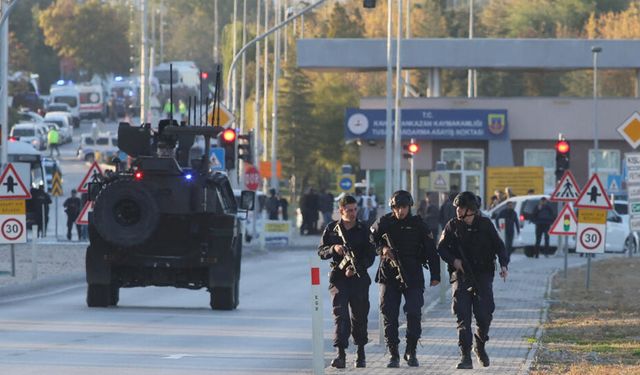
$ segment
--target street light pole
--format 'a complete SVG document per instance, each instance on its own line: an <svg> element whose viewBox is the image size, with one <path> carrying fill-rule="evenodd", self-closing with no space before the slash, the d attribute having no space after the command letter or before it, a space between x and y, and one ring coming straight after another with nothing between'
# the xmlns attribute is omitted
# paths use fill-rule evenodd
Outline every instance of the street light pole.
<svg viewBox="0 0 640 375"><path fill-rule="evenodd" d="M386 97L386 116L385 139L385 198L390 197L392 192L393 172L392 174L393 154L393 145L392 141L393 137L392 130L392 77L392 45L391 41L392 27L392 0L387 0L387 62ZM380 338L380 343L382 343L382 338Z"/></svg>
<svg viewBox="0 0 640 375"><path fill-rule="evenodd" d="M397 0L397 30L396 53L396 79L395 102L395 116L394 139L394 164L393 169L394 173L393 177L394 187L394 191L399 190L402 185L400 180L401 178L401 167L402 149L401 140L402 136L401 131L401 88L402 84L401 69L401 50L402 28L402 10L403 0Z"/></svg>
<svg viewBox="0 0 640 375"><path fill-rule="evenodd" d="M598 132L597 117L598 113L597 109L597 61L598 53L602 52L602 48L598 46L592 46L591 50L593 57L593 120L594 142L594 164L593 168L596 175L598 172L599 146L598 141ZM586 285L586 289L589 290L591 267L591 260L592 254L588 254L587 257Z"/></svg>

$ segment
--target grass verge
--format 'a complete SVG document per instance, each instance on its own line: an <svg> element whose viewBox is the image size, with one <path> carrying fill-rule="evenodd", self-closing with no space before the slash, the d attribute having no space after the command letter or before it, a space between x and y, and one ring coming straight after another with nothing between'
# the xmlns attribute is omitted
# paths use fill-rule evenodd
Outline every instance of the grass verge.
<svg viewBox="0 0 640 375"><path fill-rule="evenodd" d="M532 369L531 374L537 375L548 374L592 375L629 374L640 374L640 258L624 258L620 257L594 262L592 264L589 290L585 289L586 267L570 269L566 280L562 272L558 273L552 282L551 302L548 319Z"/></svg>

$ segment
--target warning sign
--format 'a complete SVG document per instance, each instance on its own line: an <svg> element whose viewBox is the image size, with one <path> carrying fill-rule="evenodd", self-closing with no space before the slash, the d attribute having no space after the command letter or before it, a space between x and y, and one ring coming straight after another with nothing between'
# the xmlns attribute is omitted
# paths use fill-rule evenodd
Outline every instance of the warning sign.
<svg viewBox="0 0 640 375"><path fill-rule="evenodd" d="M31 195L29 189L25 185L14 167L11 163L8 163L0 178L0 199L31 199Z"/></svg>
<svg viewBox="0 0 640 375"><path fill-rule="evenodd" d="M506 187L510 187L513 193L517 195L526 195L529 190L533 189L535 194L544 194L544 167L486 167L487 184L485 201L489 202L495 190L504 191Z"/></svg>
<svg viewBox="0 0 640 375"><path fill-rule="evenodd" d="M91 166L87 173L78 186L77 191L80 193L87 193L88 191L88 183L92 182L94 176L98 175L102 176L104 174L103 173L97 162L94 162Z"/></svg>
<svg viewBox="0 0 640 375"><path fill-rule="evenodd" d="M612 207L611 203L603 186L597 174L593 174L585 186L583 190L577 199L575 205L578 208L592 208L611 209Z"/></svg>
<svg viewBox="0 0 640 375"><path fill-rule="evenodd" d="M555 201L572 202L576 201L580 193L580 190L576 182L574 177L571 172L567 169L557 185L555 190L552 194L550 198L551 201Z"/></svg>
<svg viewBox="0 0 640 375"><path fill-rule="evenodd" d="M556 235L575 235L577 230L577 223L578 221L574 212L570 205L565 204L563 208L559 214L556 218L550 229L549 233Z"/></svg>
<svg viewBox="0 0 640 375"><path fill-rule="evenodd" d="M77 218L75 222L75 224L80 225L88 225L89 223L89 212L93 212L93 205L94 205L92 201L87 201L84 206L81 212Z"/></svg>
<svg viewBox="0 0 640 375"><path fill-rule="evenodd" d="M53 173L52 180L51 195L54 196L62 196L63 194L61 177L60 173L57 171Z"/></svg>
<svg viewBox="0 0 640 375"><path fill-rule="evenodd" d="M450 177L449 173L440 171L430 172L431 191L446 192L450 192Z"/></svg>

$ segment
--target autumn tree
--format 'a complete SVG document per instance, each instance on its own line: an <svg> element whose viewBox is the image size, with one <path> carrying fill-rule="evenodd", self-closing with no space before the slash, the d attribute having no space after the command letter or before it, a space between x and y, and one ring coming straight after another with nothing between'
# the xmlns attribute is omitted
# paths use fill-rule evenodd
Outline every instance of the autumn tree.
<svg viewBox="0 0 640 375"><path fill-rule="evenodd" d="M311 83L308 77L300 68L286 68L279 95L278 138L278 154L283 166L283 174L288 177L295 175L297 180L301 183L303 187L308 186L310 180L316 176L318 171L313 169L312 151L319 146L316 137L319 130L318 124L313 123L311 114L313 106L311 99Z"/></svg>
<svg viewBox="0 0 640 375"><path fill-rule="evenodd" d="M39 13L38 21L45 37L45 43L53 48L60 57L73 59L79 67L87 71L88 75L99 74L104 74L116 71L128 71L129 65L129 47L127 37L127 17L119 10L105 3L95 0L90 0L80 4L73 0L59 0Z"/></svg>

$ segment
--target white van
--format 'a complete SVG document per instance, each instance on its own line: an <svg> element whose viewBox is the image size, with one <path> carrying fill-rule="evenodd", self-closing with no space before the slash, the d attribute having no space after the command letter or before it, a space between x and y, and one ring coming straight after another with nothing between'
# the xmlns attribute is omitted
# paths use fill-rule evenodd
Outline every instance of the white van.
<svg viewBox="0 0 640 375"><path fill-rule="evenodd" d="M106 111L105 98L103 87L100 85L86 83L88 84L80 84L77 86L79 93L79 115L81 119L99 118L104 120Z"/></svg>
<svg viewBox="0 0 640 375"><path fill-rule="evenodd" d="M153 74L158 80L163 91L168 93L171 82L171 78L173 79L173 89L183 88L197 92L199 92L200 80L200 71L194 61L174 61L172 62L165 62L155 67ZM173 71L171 77L170 72L170 64L172 64Z"/></svg>
<svg viewBox="0 0 640 375"><path fill-rule="evenodd" d="M77 128L80 124L80 114L79 110L80 106L80 96L78 88L72 83L68 83L64 81L58 81L56 84L51 86L49 98L49 103L66 103L70 108L70 112L74 121L73 126Z"/></svg>

